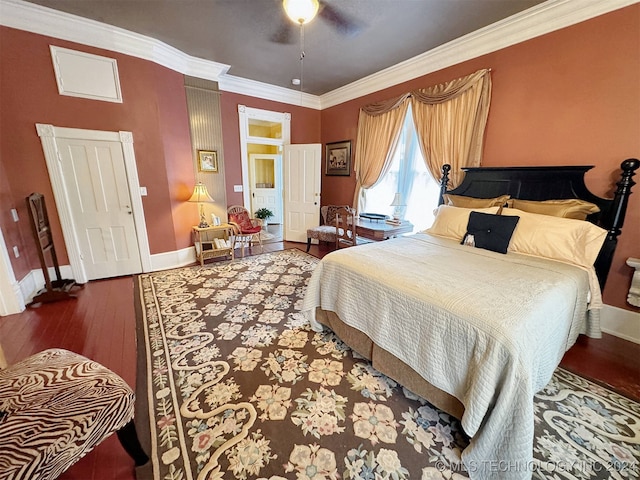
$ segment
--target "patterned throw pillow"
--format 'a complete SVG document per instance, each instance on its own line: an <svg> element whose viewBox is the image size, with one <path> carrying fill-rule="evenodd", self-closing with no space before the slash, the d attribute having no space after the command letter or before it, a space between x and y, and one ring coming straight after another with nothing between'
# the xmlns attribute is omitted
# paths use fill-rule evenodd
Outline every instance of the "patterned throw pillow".
<svg viewBox="0 0 640 480"><path fill-rule="evenodd" d="M229 215L229 220L235 223L237 223L241 231L253 230L253 225L250 218L249 219L248 213L243 211L239 213Z"/></svg>

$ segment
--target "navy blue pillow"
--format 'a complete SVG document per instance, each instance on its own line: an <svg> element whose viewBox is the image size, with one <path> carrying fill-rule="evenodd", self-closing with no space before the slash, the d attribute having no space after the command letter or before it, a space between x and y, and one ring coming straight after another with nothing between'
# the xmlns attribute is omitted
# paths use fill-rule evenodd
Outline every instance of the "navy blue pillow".
<svg viewBox="0 0 640 480"><path fill-rule="evenodd" d="M466 233L461 243L474 245L476 247L506 254L509 243L517 224L519 220L519 216L503 216L472 211L470 214Z"/></svg>

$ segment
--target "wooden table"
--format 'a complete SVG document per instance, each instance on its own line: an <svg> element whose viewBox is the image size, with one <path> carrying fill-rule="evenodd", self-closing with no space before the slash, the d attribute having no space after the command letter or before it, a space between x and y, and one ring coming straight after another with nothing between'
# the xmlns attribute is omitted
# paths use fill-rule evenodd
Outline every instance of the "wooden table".
<svg viewBox="0 0 640 480"><path fill-rule="evenodd" d="M407 221L403 221L400 225L394 225L381 221L370 220L361 218L356 219L356 235L375 241L382 241L406 233L411 233L414 227L413 224Z"/></svg>

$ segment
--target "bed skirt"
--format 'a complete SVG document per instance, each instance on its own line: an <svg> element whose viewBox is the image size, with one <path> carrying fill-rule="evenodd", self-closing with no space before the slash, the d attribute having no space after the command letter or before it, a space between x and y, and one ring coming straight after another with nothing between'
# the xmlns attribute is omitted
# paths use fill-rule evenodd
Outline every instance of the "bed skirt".
<svg viewBox="0 0 640 480"><path fill-rule="evenodd" d="M463 416L464 406L457 398L437 388L427 381L408 365L377 345L366 335L360 331L344 323L335 312L320 309L316 307L316 320L329 328L346 344L359 354L368 359L377 370L391 378L412 392L426 399L434 406L459 419Z"/></svg>

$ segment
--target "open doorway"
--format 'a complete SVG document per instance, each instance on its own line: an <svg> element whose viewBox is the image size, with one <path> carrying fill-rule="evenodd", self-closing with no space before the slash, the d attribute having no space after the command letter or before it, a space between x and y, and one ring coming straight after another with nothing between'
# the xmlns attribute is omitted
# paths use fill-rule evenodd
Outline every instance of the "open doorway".
<svg viewBox="0 0 640 480"><path fill-rule="evenodd" d="M285 220L283 207L282 158L283 145L290 143L290 114L250 108L243 105L238 105L242 164L243 196L244 205L253 217L260 208L267 208L273 215L266 220L267 226L263 232L263 241L273 241L282 240L283 225Z"/></svg>

